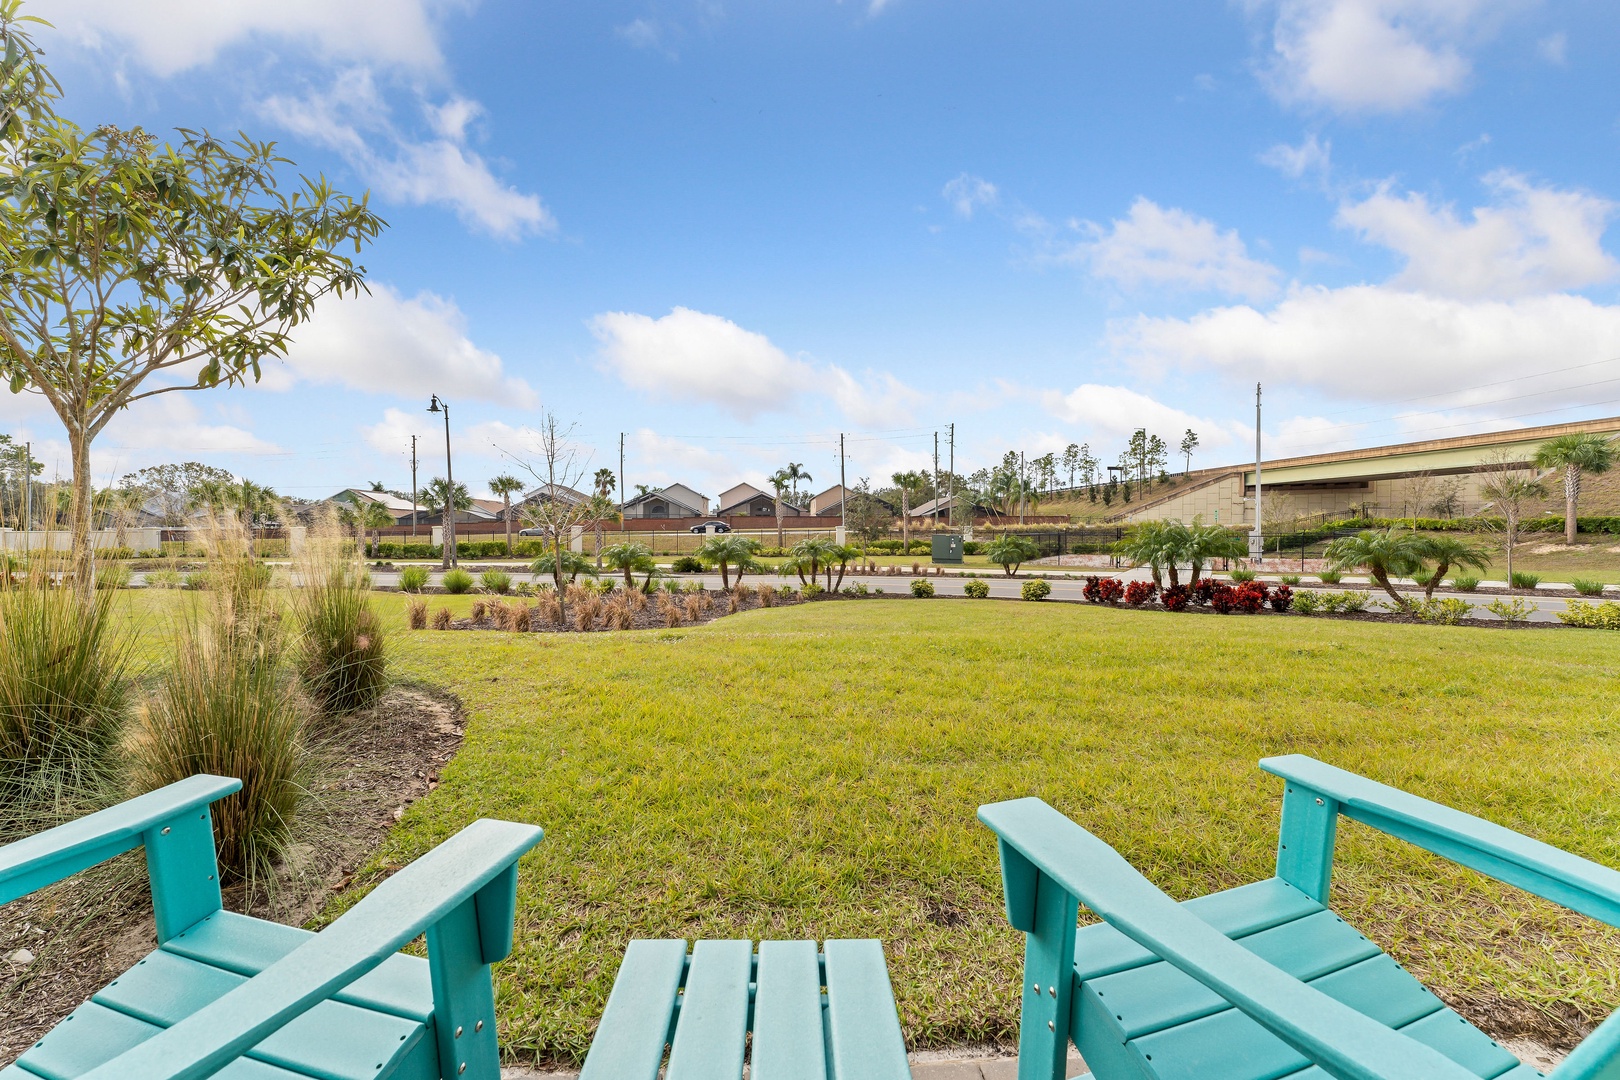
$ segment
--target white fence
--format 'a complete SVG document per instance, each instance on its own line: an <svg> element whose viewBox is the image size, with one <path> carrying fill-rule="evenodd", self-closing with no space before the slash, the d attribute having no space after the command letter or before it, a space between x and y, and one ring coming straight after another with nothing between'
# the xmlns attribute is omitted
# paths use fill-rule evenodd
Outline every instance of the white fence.
<svg viewBox="0 0 1620 1080"><path fill-rule="evenodd" d="M68 530L40 530L24 531L6 528L0 530L0 550L66 550L71 548L72 536ZM99 549L127 548L136 551L160 549L162 530L157 528L127 528L121 534L116 530L95 530L90 533L92 548Z"/></svg>

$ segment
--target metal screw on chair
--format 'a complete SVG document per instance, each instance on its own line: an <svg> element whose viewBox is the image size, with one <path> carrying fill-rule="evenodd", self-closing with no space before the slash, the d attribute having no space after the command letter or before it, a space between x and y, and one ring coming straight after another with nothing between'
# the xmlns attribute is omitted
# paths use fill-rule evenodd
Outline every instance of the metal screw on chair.
<svg viewBox="0 0 1620 1080"><path fill-rule="evenodd" d="M484 1021L480 1019L476 1022L475 1027L475 1033L481 1031L484 1025Z"/></svg>
<svg viewBox="0 0 1620 1080"><path fill-rule="evenodd" d="M458 1039L462 1036L463 1032L463 1027L458 1025L454 1033L454 1038Z"/></svg>

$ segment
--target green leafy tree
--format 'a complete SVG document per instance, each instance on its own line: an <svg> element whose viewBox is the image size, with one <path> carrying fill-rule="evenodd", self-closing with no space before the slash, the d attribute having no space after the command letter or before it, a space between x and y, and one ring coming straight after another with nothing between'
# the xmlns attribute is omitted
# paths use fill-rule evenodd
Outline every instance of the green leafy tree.
<svg viewBox="0 0 1620 1080"><path fill-rule="evenodd" d="M1489 551L1478 543L1444 535L1425 537L1422 547L1422 558L1435 564L1433 571L1424 587L1424 598L1426 602L1431 599L1434 591L1445 575L1454 568L1468 568L1483 571L1488 568L1490 562Z"/></svg>
<svg viewBox="0 0 1620 1080"><path fill-rule="evenodd" d="M263 359L285 353L291 331L329 294L346 295L362 290L365 270L348 256L378 235L385 224L366 204L336 192L325 179L305 179L290 194L280 188L288 163L271 144L242 137L226 143L205 132L181 129L176 142L161 144L145 131L104 125L87 132L55 112L60 91L29 32L18 0L0 1L0 39L4 40L3 103L0 114L0 354L0 375L13 391L43 396L67 431L73 472L72 540L77 559L88 564L91 520L91 444L115 415L138 402L164 393L258 380Z"/></svg>
<svg viewBox="0 0 1620 1080"><path fill-rule="evenodd" d="M1393 588L1392 577L1408 577L1423 571L1429 540L1408 530L1390 528L1364 530L1353 536L1336 539L1328 545L1325 555L1330 567L1335 570L1365 569L1373 579L1391 598L1399 608L1405 609L1409 603Z"/></svg>
<svg viewBox="0 0 1620 1080"><path fill-rule="evenodd" d="M730 572L736 569L739 583L745 571L757 565L755 557L759 549L759 542L734 533L707 535L696 551L696 556L706 564L718 568L722 578L722 589L729 591L731 587Z"/></svg>
<svg viewBox="0 0 1620 1080"><path fill-rule="evenodd" d="M1541 468L1559 468L1563 470L1565 507L1565 538L1567 546L1575 543L1578 525L1577 507L1583 475L1602 474L1614 466L1617 456L1616 440L1595 434L1582 433L1560 436L1544 443L1535 451L1534 464Z"/></svg>
<svg viewBox="0 0 1620 1080"><path fill-rule="evenodd" d="M1191 429L1186 429L1178 448L1184 459L1184 475L1190 472L1190 460L1193 453L1198 447L1200 443L1199 436Z"/></svg>
<svg viewBox="0 0 1620 1080"><path fill-rule="evenodd" d="M371 557L377 559L380 548L380 529L392 527L396 522L391 512L382 504L368 499L357 509L356 518L357 529L371 534Z"/></svg>
<svg viewBox="0 0 1620 1080"><path fill-rule="evenodd" d="M429 515L444 513L449 495L445 478L435 477L420 491L420 502ZM470 509L473 504L467 485L458 481L454 486L454 509L459 511ZM444 520L448 521L448 514Z"/></svg>
<svg viewBox="0 0 1620 1080"><path fill-rule="evenodd" d="M623 573L626 589L634 587L633 573L643 573L647 576L643 588L649 585L657 567L651 551L645 544L629 541L607 547L602 553L605 566L614 572Z"/></svg>
<svg viewBox="0 0 1620 1080"><path fill-rule="evenodd" d="M1183 558L1187 529L1178 521L1144 521L1131 527L1122 539L1115 544L1115 552L1135 564L1149 566L1155 585L1163 587L1166 570L1172 587L1179 584L1177 562Z"/></svg>
<svg viewBox="0 0 1620 1080"><path fill-rule="evenodd" d="M26 444L15 443L10 435L0 434L0 524L10 523L22 527L28 489L34 484L34 478L43 472L44 464L32 457Z"/></svg>
<svg viewBox="0 0 1620 1080"><path fill-rule="evenodd" d="M791 493L795 506L799 505L800 497L798 485L801 481L808 482L814 479L810 474L805 471L802 463L790 463L783 469L791 483Z"/></svg>
<svg viewBox="0 0 1620 1080"><path fill-rule="evenodd" d="M781 568L782 573L796 573L802 583L815 580L820 572L844 555L843 549L833 541L822 537L811 537L798 541L789 552L788 558Z"/></svg>
<svg viewBox="0 0 1620 1080"><path fill-rule="evenodd" d="M1027 537L1014 533L1005 533L990 542L985 549L985 554L990 562L1001 566L1007 576L1014 576L1022 563L1038 556L1040 548Z"/></svg>
<svg viewBox="0 0 1620 1080"><path fill-rule="evenodd" d="M511 496L522 491L525 486L521 480L509 474L503 474L489 480L490 491L503 500L503 519L505 523L505 537L506 553L509 558L513 552L512 527L513 520Z"/></svg>
<svg viewBox="0 0 1620 1080"><path fill-rule="evenodd" d="M867 547L889 535L894 521L894 515L883 503L873 495L867 478L861 478L853 492L845 492L847 503L844 509L844 518L848 533L858 539Z"/></svg>
<svg viewBox="0 0 1620 1080"><path fill-rule="evenodd" d="M581 574L591 577L597 577L597 571L591 560L587 559L582 553L566 548L560 548L553 552L541 555L534 559L530 566L531 576L537 577L543 574L552 575L559 590L565 578L567 582L575 582Z"/></svg>
<svg viewBox="0 0 1620 1080"><path fill-rule="evenodd" d="M153 501L162 525L178 529L186 524L188 511L200 505L210 505L210 498L222 509L225 504L223 494L208 495L204 490L205 485L213 485L212 490L219 492L235 482L233 475L226 470L193 461L171 463L145 468L120 478L120 487L140 490L147 499Z"/></svg>

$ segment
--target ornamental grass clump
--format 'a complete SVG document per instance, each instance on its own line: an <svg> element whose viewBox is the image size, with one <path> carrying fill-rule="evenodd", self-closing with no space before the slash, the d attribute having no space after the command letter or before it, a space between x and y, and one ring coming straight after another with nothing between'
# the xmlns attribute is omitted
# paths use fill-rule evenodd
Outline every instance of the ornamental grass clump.
<svg viewBox="0 0 1620 1080"><path fill-rule="evenodd" d="M448 593L460 595L469 592L473 586L474 580L470 573L459 568L455 568L442 575L441 584Z"/></svg>
<svg viewBox="0 0 1620 1080"><path fill-rule="evenodd" d="M31 559L26 574L0 574L0 835L56 823L51 817L33 818L36 809L70 815L82 808L81 797L93 797L109 776L107 758L124 717L131 693L133 635L112 615L117 593L101 589L87 595L61 582L60 574L70 568L61 558Z"/></svg>
<svg viewBox="0 0 1620 1080"><path fill-rule="evenodd" d="M1534 589L1538 587L1542 579L1539 574L1529 572L1515 571L1510 576L1510 587L1516 589Z"/></svg>
<svg viewBox="0 0 1620 1080"><path fill-rule="evenodd" d="M487 592L503 595L510 592L512 585L512 578L510 574L501 570L492 569L483 571L480 577L480 583Z"/></svg>
<svg viewBox="0 0 1620 1080"><path fill-rule="evenodd" d="M288 850L294 824L313 786L314 761L307 740L307 707L283 661L285 626L280 603L265 587L264 577L254 571L242 530L229 524L213 526L207 540L212 588L179 618L174 658L136 714L125 741L129 788L134 793L147 792L201 772L240 779L242 790L214 804L212 812L220 865L225 876L251 880L268 871Z"/></svg>
<svg viewBox="0 0 1620 1080"><path fill-rule="evenodd" d="M427 601L420 597L414 597L409 601L407 610L410 629L415 630L425 629L427 624Z"/></svg>
<svg viewBox="0 0 1620 1080"><path fill-rule="evenodd" d="M447 607L441 607L435 614L433 620L434 629L439 630L450 630L452 623L452 614Z"/></svg>
<svg viewBox="0 0 1620 1080"><path fill-rule="evenodd" d="M1583 596L1602 596L1605 587L1604 583L1587 579L1575 578L1570 581L1576 592Z"/></svg>
<svg viewBox="0 0 1620 1080"><path fill-rule="evenodd" d="M430 579L430 572L427 567L415 565L405 567L400 571L399 584L400 590L409 593L421 593L427 586Z"/></svg>
<svg viewBox="0 0 1620 1080"><path fill-rule="evenodd" d="M388 677L383 624L372 603L369 578L355 551L334 527L323 526L313 530L295 564L300 587L290 591L298 625L296 667L306 692L321 711L329 715L345 715L372 704L382 693Z"/></svg>
<svg viewBox="0 0 1620 1080"><path fill-rule="evenodd" d="M1476 576L1468 575L1455 575L1450 580L1451 586L1458 591L1467 592L1473 592L1478 588L1481 579Z"/></svg>

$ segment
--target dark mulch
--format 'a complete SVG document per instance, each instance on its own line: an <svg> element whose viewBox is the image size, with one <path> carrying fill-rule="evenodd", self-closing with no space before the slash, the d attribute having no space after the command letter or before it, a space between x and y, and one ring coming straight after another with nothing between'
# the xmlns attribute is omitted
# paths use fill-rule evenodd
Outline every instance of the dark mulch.
<svg viewBox="0 0 1620 1080"><path fill-rule="evenodd" d="M375 706L344 720L319 751L330 763L294 855L277 879L250 890L240 883L225 890L226 909L300 925L316 915L333 892L342 889L409 804L437 786L439 771L460 746L464 728L459 703L447 694L420 687L396 687ZM0 909L0 1062L8 1062L76 1007L153 948L155 932L142 857L138 851ZM10 960L20 949L35 955L27 965Z"/></svg>

